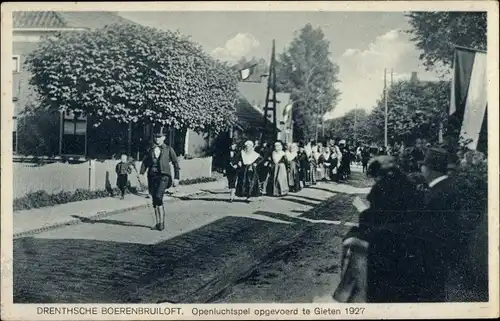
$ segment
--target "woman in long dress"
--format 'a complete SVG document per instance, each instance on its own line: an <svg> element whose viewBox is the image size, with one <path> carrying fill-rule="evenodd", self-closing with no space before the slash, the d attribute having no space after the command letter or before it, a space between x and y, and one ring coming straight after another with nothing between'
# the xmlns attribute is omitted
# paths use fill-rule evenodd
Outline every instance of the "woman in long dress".
<svg viewBox="0 0 500 321"><path fill-rule="evenodd" d="M286 152L286 157L289 164L288 177L288 183L290 188L290 192L297 192L301 190L300 181L298 157L298 147L296 143L292 143L290 146L290 150Z"/></svg>
<svg viewBox="0 0 500 321"><path fill-rule="evenodd" d="M323 180L325 176L324 169L324 163L323 150L322 145L318 144L316 149L313 152L313 156L315 160L316 166L316 181L321 181Z"/></svg>
<svg viewBox="0 0 500 321"><path fill-rule="evenodd" d="M317 161L314 155L317 151L317 147L315 142L313 142L308 144L309 147L306 146L306 153L309 153L310 170L311 176L311 183L312 185L316 185L317 181ZM311 149L309 151L308 147L309 148Z"/></svg>
<svg viewBox="0 0 500 321"><path fill-rule="evenodd" d="M288 162L284 151L283 150L283 144L279 141L275 143L274 151L271 153L270 162L271 164L269 168L269 177L267 187L267 194L271 196L283 196L288 194L289 190L288 182L287 169Z"/></svg>
<svg viewBox="0 0 500 321"><path fill-rule="evenodd" d="M324 168L324 180L327 181L331 180L331 151L329 146L325 146L325 147L323 150L323 154L324 164L323 162Z"/></svg>
<svg viewBox="0 0 500 321"><path fill-rule="evenodd" d="M311 168L312 170L311 161L310 162L312 150L310 143L308 143L302 148L301 149L301 154L300 159L301 167L303 174L304 186L311 186L312 184L312 173Z"/></svg>
<svg viewBox="0 0 500 321"><path fill-rule="evenodd" d="M254 143L251 141L246 141L243 149L240 153L240 159L238 162L239 169L237 185L236 186L236 196L241 197L245 197L247 202L249 202L251 197L256 197L260 195L259 180L258 176L257 167L262 161L263 159L259 153L255 152L254 147Z"/></svg>
<svg viewBox="0 0 500 321"><path fill-rule="evenodd" d="M236 189L237 172L238 166L239 156L237 152L237 144L233 142L230 147L229 152L228 158L226 164L225 174L227 178L228 182L228 186L230 193L230 197L229 201L232 202L234 198Z"/></svg>

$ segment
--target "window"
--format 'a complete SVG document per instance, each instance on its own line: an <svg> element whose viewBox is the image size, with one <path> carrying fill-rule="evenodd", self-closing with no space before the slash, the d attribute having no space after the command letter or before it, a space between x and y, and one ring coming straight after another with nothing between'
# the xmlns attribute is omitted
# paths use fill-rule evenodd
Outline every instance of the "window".
<svg viewBox="0 0 500 321"><path fill-rule="evenodd" d="M13 72L15 73L19 73L20 71L20 56L18 55L14 55L12 59L13 59L12 64Z"/></svg>
<svg viewBox="0 0 500 321"><path fill-rule="evenodd" d="M71 112L67 111L64 116L64 122L63 126L64 134L67 135L84 135L86 134L87 126L87 122L86 117L82 115L82 116L75 117L75 115Z"/></svg>

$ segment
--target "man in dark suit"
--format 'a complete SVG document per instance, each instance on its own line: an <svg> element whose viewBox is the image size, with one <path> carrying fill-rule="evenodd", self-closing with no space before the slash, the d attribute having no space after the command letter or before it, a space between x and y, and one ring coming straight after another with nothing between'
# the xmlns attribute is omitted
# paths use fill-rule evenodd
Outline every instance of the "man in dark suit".
<svg viewBox="0 0 500 321"><path fill-rule="evenodd" d="M417 234L426 244L427 250L424 258L426 271L425 276L426 289L422 296L422 301L429 302L444 302L446 298L446 285L448 274L455 261L454 254L458 249L461 231L458 222L458 217L460 209L460 199L456 193L454 178L447 176L450 155L446 150L439 148L429 148L423 161L419 162L423 176L428 184L429 189L425 199L425 203Z"/></svg>
<svg viewBox="0 0 500 321"><path fill-rule="evenodd" d="M172 147L165 144L165 135L162 127L159 132L154 134L154 143L151 149L147 153L142 163L140 173L143 176L147 170L148 185L149 193L152 198L155 217L155 224L151 229L162 231L165 227L165 217L166 215L163 200L165 191L172 186L177 186L179 181L180 172L179 163L175 152ZM170 163L172 163L174 170L174 178L172 181L172 176ZM161 214L160 207L162 211Z"/></svg>

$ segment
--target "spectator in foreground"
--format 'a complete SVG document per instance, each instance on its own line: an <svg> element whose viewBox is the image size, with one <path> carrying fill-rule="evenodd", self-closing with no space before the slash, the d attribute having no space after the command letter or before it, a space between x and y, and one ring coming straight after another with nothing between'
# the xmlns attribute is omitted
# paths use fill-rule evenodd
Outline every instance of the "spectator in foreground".
<svg viewBox="0 0 500 321"><path fill-rule="evenodd" d="M341 302L367 302L378 303L419 302L425 290L426 283L422 283L422 278L426 278L425 269L421 262L426 252L420 241L412 237L411 231L412 221L418 214L423 205L424 196L410 179L397 167L395 159L389 156L382 156L374 159L368 166L368 172L370 176L374 177L376 182L368 196L370 207L360 214L359 227L351 229L343 242L342 279L340 284L333 295L334 300Z"/></svg>

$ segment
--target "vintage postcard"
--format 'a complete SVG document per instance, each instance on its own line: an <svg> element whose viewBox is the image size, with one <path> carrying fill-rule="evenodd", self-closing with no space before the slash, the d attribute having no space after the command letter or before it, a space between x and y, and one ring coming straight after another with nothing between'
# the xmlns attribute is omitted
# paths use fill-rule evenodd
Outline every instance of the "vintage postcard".
<svg viewBox="0 0 500 321"><path fill-rule="evenodd" d="M328 319L491 318L499 316L498 86L499 5L494 1L439 1L235 2L50 2L2 3L1 214L2 255L1 320L103 320Z"/></svg>

